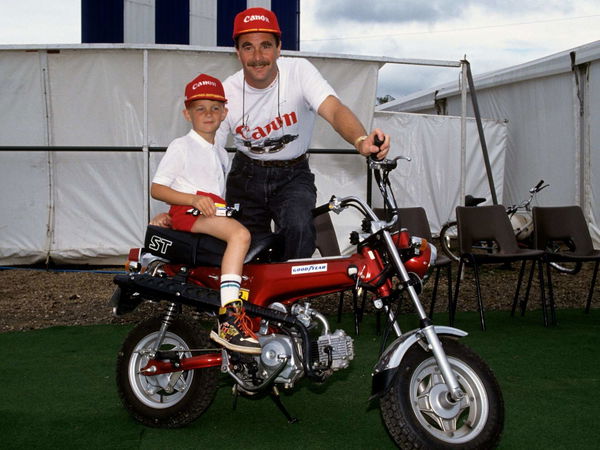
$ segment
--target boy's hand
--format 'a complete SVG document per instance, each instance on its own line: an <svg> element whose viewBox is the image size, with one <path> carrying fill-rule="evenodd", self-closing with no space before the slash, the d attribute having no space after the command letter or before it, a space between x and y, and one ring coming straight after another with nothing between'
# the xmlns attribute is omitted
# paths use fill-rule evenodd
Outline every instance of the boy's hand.
<svg viewBox="0 0 600 450"><path fill-rule="evenodd" d="M153 225L167 228L171 227L171 217L166 213L159 213L159 214L152 218L149 225Z"/></svg>
<svg viewBox="0 0 600 450"><path fill-rule="evenodd" d="M206 217L211 217L215 216L216 208L214 202L210 197L199 195L194 195L193 202L192 200L191 205L195 208L200 211L200 213Z"/></svg>

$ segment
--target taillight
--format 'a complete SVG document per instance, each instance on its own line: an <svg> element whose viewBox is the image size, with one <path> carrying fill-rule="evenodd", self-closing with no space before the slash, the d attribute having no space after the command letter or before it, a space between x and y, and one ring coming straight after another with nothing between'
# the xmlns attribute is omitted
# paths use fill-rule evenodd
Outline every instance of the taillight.
<svg viewBox="0 0 600 450"><path fill-rule="evenodd" d="M141 250L141 248L131 248L129 252L128 258L128 262L129 261L139 262L140 258Z"/></svg>
<svg viewBox="0 0 600 450"><path fill-rule="evenodd" d="M125 266L126 271L133 272L140 272L141 268L140 258L141 256L141 248L131 248L129 252L128 259Z"/></svg>

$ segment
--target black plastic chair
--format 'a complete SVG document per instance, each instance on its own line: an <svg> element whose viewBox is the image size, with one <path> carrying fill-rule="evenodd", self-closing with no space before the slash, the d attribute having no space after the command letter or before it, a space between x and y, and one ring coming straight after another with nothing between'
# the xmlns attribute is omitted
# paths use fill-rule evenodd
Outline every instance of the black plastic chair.
<svg viewBox="0 0 600 450"><path fill-rule="evenodd" d="M329 213L325 213L314 217L314 223L316 230L316 247L322 257L340 256L341 254L336 234ZM359 325L362 319L365 300L363 299L361 308L358 305L357 291L353 290L352 297L356 336L359 334ZM340 322L342 313L345 291L341 291L339 296L338 313L338 322Z"/></svg>
<svg viewBox="0 0 600 450"><path fill-rule="evenodd" d="M553 323L556 322L553 287L550 266L550 262L595 262L595 265L586 303L585 312L589 314L600 261L600 250L594 249L593 243L581 206L562 206L558 207L533 207L534 235L535 248L539 249L558 248L562 243L562 248L557 251L546 251L544 255L549 291L549 297ZM565 247L569 250L561 250Z"/></svg>
<svg viewBox="0 0 600 450"><path fill-rule="evenodd" d="M406 228L411 235L423 238L432 243L432 235L429 223L425 209L421 207L397 208L398 218L396 229ZM429 318L433 317L441 270L445 269L447 280L447 296L449 308L452 301L452 281L451 266L452 260L438 251L436 262L432 267L435 272L434 284L432 290ZM383 208L375 208L374 211L379 218L387 220L391 219L392 211L388 211L387 218Z"/></svg>
<svg viewBox="0 0 600 450"><path fill-rule="evenodd" d="M532 261L530 276L531 279L537 261L540 284L544 324L548 325L543 279L542 260L544 252L540 250L526 249L519 248L509 219L505 209L501 204L491 206L467 207L457 206L456 211L460 257L455 291L450 310L450 325L454 324L462 273L465 263L469 263L473 267L480 320L482 331L486 328L479 276L479 266L485 264L503 264L518 261L522 261L513 302L513 306L517 302L527 261ZM490 246L488 250L476 249L482 241L489 242Z"/></svg>

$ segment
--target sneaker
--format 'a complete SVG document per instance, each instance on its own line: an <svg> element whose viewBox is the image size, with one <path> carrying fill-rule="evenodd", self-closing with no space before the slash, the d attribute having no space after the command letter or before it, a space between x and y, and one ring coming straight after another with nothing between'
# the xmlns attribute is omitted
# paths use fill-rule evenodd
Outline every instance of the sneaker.
<svg viewBox="0 0 600 450"><path fill-rule="evenodd" d="M257 354L261 354L261 347L254 332L250 329L250 319L245 313L243 306L238 302L227 306L225 314L219 315L219 332L211 331L210 336L212 340L230 350L242 353Z"/></svg>

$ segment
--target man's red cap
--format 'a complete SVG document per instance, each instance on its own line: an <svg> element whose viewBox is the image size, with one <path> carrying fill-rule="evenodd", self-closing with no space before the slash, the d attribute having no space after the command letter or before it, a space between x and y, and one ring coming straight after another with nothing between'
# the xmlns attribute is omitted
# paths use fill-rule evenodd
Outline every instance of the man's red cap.
<svg viewBox="0 0 600 450"><path fill-rule="evenodd" d="M201 74L187 84L185 91L185 106L188 107L191 102L198 99L205 99L224 102L228 100L225 98L224 89L221 83L218 79L205 74Z"/></svg>
<svg viewBox="0 0 600 450"><path fill-rule="evenodd" d="M254 8L249 8L237 14L234 20L233 37L234 40L240 35L245 33L258 32L272 33L280 37L281 33L276 15L272 11L262 8L256 7Z"/></svg>

